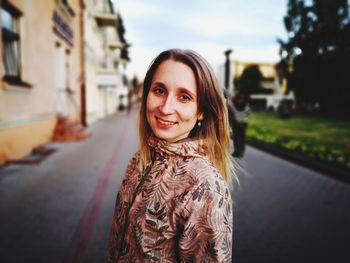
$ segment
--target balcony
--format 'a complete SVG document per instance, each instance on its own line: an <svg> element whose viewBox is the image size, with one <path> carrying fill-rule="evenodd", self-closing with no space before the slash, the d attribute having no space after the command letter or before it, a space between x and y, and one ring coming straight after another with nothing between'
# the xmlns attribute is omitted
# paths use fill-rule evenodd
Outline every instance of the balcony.
<svg viewBox="0 0 350 263"><path fill-rule="evenodd" d="M113 69L100 68L96 70L96 82L98 85L105 86L117 86L121 84L121 75L117 70Z"/></svg>
<svg viewBox="0 0 350 263"><path fill-rule="evenodd" d="M108 26L112 26L116 27L117 25L117 19L116 14L109 13L105 12L97 12L94 14L94 18L95 18L98 25L98 26L103 27Z"/></svg>
<svg viewBox="0 0 350 263"><path fill-rule="evenodd" d="M122 49L124 46L124 44L118 40L116 39L113 40L113 39L109 40L107 42L108 47L113 50L116 49Z"/></svg>
<svg viewBox="0 0 350 263"><path fill-rule="evenodd" d="M116 61L114 62L120 64L124 65L128 63L129 61L125 59L120 57L116 57L114 61Z"/></svg>

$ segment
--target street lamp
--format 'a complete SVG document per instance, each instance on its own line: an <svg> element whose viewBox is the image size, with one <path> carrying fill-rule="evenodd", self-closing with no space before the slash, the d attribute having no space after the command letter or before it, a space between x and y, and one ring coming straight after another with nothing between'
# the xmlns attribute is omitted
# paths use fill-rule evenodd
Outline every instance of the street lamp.
<svg viewBox="0 0 350 263"><path fill-rule="evenodd" d="M231 52L233 52L233 49L229 49L224 52L224 53L226 57L225 68L225 86L226 90L229 90L230 84L230 73L231 75L230 68L230 60L229 55L230 57Z"/></svg>

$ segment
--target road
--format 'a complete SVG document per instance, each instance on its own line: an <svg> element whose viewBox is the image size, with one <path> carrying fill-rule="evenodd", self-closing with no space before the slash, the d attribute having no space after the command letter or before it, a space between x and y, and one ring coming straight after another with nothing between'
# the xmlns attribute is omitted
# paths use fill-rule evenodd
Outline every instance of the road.
<svg viewBox="0 0 350 263"><path fill-rule="evenodd" d="M10 165L0 170L0 261L4 263L19 262L105 262L107 241L114 207L115 197L128 161L137 148L136 109L129 115L125 112L108 117L93 124L90 129L94 136L83 142L48 145L58 150L39 165ZM248 147L245 158L237 160L239 184L235 183L233 196L235 217L234 230L234 262L350 262L348 250L350 242L350 186L255 149Z"/></svg>
<svg viewBox="0 0 350 263"><path fill-rule="evenodd" d="M278 158L253 148L248 148L245 161L239 163L242 168L239 172L240 185L235 188L233 197L235 216L235 229L234 262L242 263L249 262L282 262L286 263L315 262L350 262L349 246L350 242L350 186L315 172Z"/></svg>

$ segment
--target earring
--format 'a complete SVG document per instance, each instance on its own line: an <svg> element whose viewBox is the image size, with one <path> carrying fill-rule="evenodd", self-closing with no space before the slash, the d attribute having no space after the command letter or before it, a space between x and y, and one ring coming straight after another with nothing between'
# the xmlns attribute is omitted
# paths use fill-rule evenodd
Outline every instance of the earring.
<svg viewBox="0 0 350 263"><path fill-rule="evenodd" d="M197 124L199 128L200 126L201 128L201 121L199 120Z"/></svg>

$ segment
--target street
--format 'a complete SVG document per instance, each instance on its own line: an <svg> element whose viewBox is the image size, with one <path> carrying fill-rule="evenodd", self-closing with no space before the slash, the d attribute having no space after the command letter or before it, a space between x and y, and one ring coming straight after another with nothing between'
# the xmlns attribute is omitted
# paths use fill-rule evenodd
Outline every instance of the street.
<svg viewBox="0 0 350 263"><path fill-rule="evenodd" d="M106 262L107 243L117 190L121 182L128 161L137 149L137 109L133 109L131 113L122 112L98 121L89 127L92 137L85 141L72 143L48 145L58 150L39 165L10 165L0 169L0 261L4 263L21 262ZM350 242L350 186L315 172L278 158L248 146L245 158L237 160L239 184L234 183L234 239L233 262L350 262L349 246Z"/></svg>
<svg viewBox="0 0 350 263"><path fill-rule="evenodd" d="M236 187L234 194L235 229L234 262L242 263L247 262L288 262L292 263L307 262L350 262L349 246L350 242L350 213L349 209L350 199L350 186L320 174L252 148L248 148L245 162L242 166L247 170L239 173L240 185Z"/></svg>

